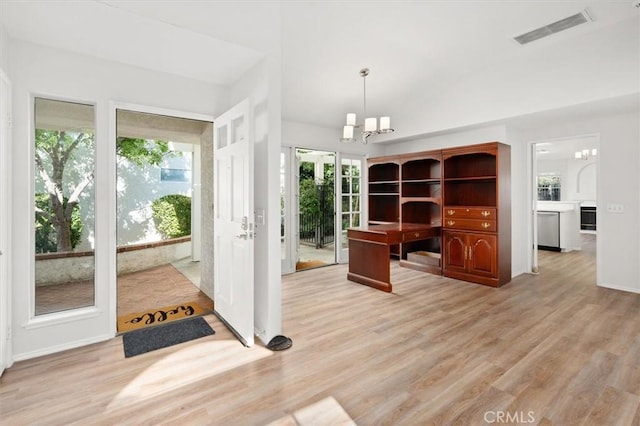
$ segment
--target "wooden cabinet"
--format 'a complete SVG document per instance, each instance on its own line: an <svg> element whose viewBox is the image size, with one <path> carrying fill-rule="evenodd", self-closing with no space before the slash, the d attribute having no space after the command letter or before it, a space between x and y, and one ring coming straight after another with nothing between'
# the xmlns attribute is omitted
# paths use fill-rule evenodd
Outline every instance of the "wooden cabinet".
<svg viewBox="0 0 640 426"><path fill-rule="evenodd" d="M500 286L511 280L510 184L510 146L494 142L485 144L443 150L443 214L443 243L444 250L443 275L451 277L493 286Z"/></svg>
<svg viewBox="0 0 640 426"><path fill-rule="evenodd" d="M491 234L480 234L461 232L453 232L444 230L443 235L444 257L443 266L446 272L457 274L459 278L490 285L493 285L493 281L497 278L497 239L495 235Z"/></svg>

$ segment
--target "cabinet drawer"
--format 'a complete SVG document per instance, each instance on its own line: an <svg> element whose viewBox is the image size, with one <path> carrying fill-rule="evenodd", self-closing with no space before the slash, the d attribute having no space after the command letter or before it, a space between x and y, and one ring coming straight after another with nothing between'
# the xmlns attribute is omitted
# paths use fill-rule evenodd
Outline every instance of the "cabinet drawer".
<svg viewBox="0 0 640 426"><path fill-rule="evenodd" d="M402 238L402 242L407 242L427 239L435 236L439 235L439 231L433 230L422 230L420 231L413 231L403 232Z"/></svg>
<svg viewBox="0 0 640 426"><path fill-rule="evenodd" d="M456 218L479 219L496 220L496 208L470 207L445 207L444 212L445 218Z"/></svg>
<svg viewBox="0 0 640 426"><path fill-rule="evenodd" d="M455 218L446 218L443 222L443 227L451 229L456 229L475 230L492 232L496 232L497 228L495 220L468 219L464 218L463 219Z"/></svg>

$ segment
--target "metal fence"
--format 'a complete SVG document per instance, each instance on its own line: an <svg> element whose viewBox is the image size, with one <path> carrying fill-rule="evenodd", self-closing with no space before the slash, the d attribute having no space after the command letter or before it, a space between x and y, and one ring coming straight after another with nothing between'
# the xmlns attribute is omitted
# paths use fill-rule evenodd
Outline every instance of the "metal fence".
<svg viewBox="0 0 640 426"><path fill-rule="evenodd" d="M334 205L333 188L325 184L317 185L317 193L320 209L319 213L311 214L300 214L299 219L299 234L300 242L313 245L317 248L321 248L334 242L335 230L335 214Z"/></svg>

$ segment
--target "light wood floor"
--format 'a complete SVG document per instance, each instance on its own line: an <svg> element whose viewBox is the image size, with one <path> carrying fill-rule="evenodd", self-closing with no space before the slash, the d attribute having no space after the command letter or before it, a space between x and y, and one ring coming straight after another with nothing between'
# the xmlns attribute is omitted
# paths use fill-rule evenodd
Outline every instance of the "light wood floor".
<svg viewBox="0 0 640 426"><path fill-rule="evenodd" d="M182 303L196 302L206 310L213 310L213 302L186 277L171 264L166 264L160 266L141 271L125 274L118 276L118 298L117 311L119 316L151 310Z"/></svg>
<svg viewBox="0 0 640 426"><path fill-rule="evenodd" d="M206 316L216 331L216 335L124 360L121 338L66 352L17 363L0 378L0 424L11 424L267 424L331 396L358 425L403 424L481 424L501 418L546 425L640 425L640 295L595 287L594 256L588 251L563 254L540 252L540 275L522 275L500 290L412 271L393 265L394 294L387 294L345 280L347 266L334 266L301 272L283 278L283 317L285 334L293 339L292 349L273 353L258 345L248 349L241 346L214 316Z"/></svg>

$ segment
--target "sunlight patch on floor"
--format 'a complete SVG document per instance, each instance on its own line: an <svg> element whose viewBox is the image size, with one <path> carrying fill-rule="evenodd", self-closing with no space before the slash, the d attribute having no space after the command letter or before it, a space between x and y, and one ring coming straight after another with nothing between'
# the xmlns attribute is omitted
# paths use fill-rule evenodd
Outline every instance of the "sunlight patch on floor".
<svg viewBox="0 0 640 426"><path fill-rule="evenodd" d="M112 400L107 407L106 412L118 409L147 400L168 392L176 392L181 388L205 379L210 378L245 364L253 362L271 356L273 352L257 345L247 349L236 340L213 340L190 345L180 350L169 354L147 368L128 383Z"/></svg>

